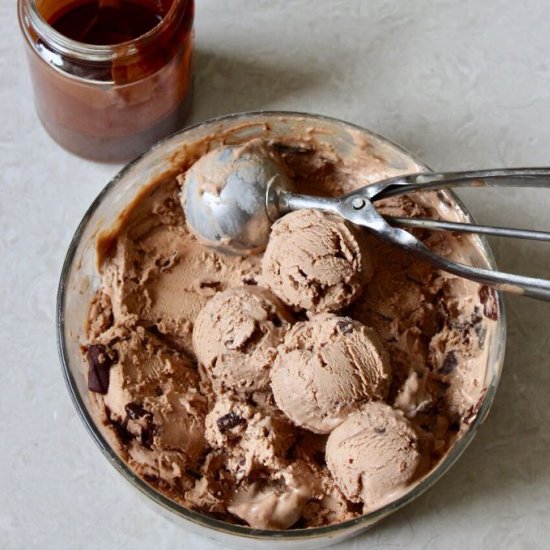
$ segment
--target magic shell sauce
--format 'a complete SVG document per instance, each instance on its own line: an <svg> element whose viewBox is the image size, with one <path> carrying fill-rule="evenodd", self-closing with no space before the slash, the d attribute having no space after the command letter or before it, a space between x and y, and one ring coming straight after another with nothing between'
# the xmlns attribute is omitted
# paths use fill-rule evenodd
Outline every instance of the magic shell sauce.
<svg viewBox="0 0 550 550"><path fill-rule="evenodd" d="M65 148L84 157L105 161L124 161L139 155L155 142L182 127L190 107L192 71L192 31L194 12L194 0L19 0L20 23L26 39L37 112L46 130Z"/></svg>

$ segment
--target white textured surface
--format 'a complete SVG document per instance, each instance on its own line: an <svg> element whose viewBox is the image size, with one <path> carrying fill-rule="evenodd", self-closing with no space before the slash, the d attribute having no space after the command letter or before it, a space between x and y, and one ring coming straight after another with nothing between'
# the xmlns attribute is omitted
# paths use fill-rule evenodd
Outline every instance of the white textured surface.
<svg viewBox="0 0 550 550"><path fill-rule="evenodd" d="M194 121L232 111L255 109L286 109L318 112L356 122L395 140L438 169L525 165L550 165L550 4L545 0L518 2L491 0L340 1L334 0L197 0L197 70ZM56 353L54 311L57 280L68 243L86 207L119 167L85 162L64 152L43 132L32 109L31 88L16 27L14 1L0 0L0 337L0 549L39 548L210 548L212 544L163 519L134 495L133 489L115 474L81 425L63 383ZM368 533L337 548L341 548L550 549L550 305L512 297L508 301L509 337L505 370L492 413L459 463L427 494ZM463 194L474 213L482 220L550 229L550 192L471 192ZM550 276L550 248L509 241L494 247L501 268Z"/></svg>

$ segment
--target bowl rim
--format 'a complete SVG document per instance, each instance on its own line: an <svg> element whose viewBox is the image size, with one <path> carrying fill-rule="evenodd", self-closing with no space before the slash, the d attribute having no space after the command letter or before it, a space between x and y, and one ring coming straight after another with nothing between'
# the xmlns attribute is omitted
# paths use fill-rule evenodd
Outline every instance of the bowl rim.
<svg viewBox="0 0 550 550"><path fill-rule="evenodd" d="M430 473L399 498L371 512L343 522L326 526L287 530L255 529L251 527L231 524L185 507L171 499L139 477L116 453L98 428L97 423L88 411L78 390L75 378L69 368L69 355L66 344L64 310L69 295L68 280L82 236L91 218L106 196L128 172L144 158L176 137L201 127L240 119L296 117L338 124L366 135L390 146L411 159L427 171L432 171L417 156L390 140L361 126L337 118L306 112L268 110L264 111L247 111L216 117L188 126L161 140L121 169L98 194L85 213L72 238L62 266L56 300L56 329L58 353L65 382L70 396L80 418L90 435L112 466L139 491L173 514L200 526L240 538L273 540L280 539L285 541L315 539L330 536L334 537L351 529L365 529L413 500L435 484L453 465L472 441L479 427L485 419L491 407L502 374L506 339L506 318L502 293L496 292L499 315L495 336L499 347L494 375L483 396L476 417L462 436ZM496 269L496 263L490 246L484 236L478 236L485 258L492 269ZM469 222L475 223L475 219L455 193L449 189L449 194Z"/></svg>

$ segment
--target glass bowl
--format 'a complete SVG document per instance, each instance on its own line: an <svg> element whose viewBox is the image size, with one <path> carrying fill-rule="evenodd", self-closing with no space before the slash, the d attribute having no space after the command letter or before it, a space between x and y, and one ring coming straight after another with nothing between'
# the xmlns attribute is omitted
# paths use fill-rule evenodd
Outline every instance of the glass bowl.
<svg viewBox="0 0 550 550"><path fill-rule="evenodd" d="M257 112L231 115L205 122L183 130L162 141L121 170L108 184L93 202L78 227L72 240L62 269L57 300L57 332L59 353L64 377L73 402L88 431L110 463L139 491L184 527L230 546L241 548L275 547L304 548L319 548L358 534L419 496L445 474L470 443L487 414L493 401L502 369L506 335L502 295L498 295L499 314L495 332L489 346L483 398L477 415L448 453L428 475L401 497L377 510L352 520L331 526L285 531L261 530L227 523L188 509L170 499L133 473L122 458L110 432L97 418L86 380L86 369L80 346L86 342L85 326L90 302L100 282L96 259L96 238L99 232L109 229L115 224L119 215L143 186L153 178L169 169L173 158L184 147L212 135L211 148L226 143L238 143L256 137L272 137L315 133L318 139L327 140L341 154L351 154L358 141L366 145L373 158L384 159L386 176L429 170L423 163L406 151L382 137L349 123L317 115L282 112ZM472 237L476 243L471 256L472 264L495 269L495 262L487 242L480 237ZM465 207L451 191L445 191L454 219L473 221ZM373 174L373 182L381 177Z"/></svg>

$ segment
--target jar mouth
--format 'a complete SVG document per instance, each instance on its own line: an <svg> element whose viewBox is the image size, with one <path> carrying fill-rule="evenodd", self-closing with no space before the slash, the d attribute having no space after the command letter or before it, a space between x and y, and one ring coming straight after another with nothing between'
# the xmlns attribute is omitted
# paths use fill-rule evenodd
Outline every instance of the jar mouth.
<svg viewBox="0 0 550 550"><path fill-rule="evenodd" d="M127 58L141 54L142 50L146 46L168 27L177 15L179 6L186 7L188 0L174 0L167 12L155 26L145 33L134 39L110 45L97 45L84 43L67 37L52 27L41 14L36 4L36 0L19 0L18 13L20 25L26 38L31 43L35 42L30 34L29 27L46 43L62 55L90 62L100 62L111 61L123 55Z"/></svg>

